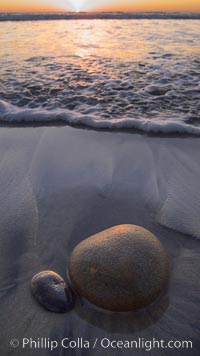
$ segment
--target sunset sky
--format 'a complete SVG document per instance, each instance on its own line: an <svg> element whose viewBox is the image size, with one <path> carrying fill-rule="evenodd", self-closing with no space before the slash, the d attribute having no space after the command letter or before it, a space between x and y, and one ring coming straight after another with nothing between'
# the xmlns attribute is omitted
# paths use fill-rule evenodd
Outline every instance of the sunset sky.
<svg viewBox="0 0 200 356"><path fill-rule="evenodd" d="M0 5L0 11L10 12L21 11L31 11L29 12L38 11L52 12L57 11L179 11L200 12L200 0L1 0Z"/></svg>

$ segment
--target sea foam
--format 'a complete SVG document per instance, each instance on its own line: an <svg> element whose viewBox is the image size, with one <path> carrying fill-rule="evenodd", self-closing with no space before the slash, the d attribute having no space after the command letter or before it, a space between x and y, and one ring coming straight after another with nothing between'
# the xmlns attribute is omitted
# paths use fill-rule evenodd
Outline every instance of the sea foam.
<svg viewBox="0 0 200 356"><path fill-rule="evenodd" d="M132 118L110 119L105 119L90 115L81 114L77 112L66 110L54 110L50 111L40 108L42 109L19 108L4 102L0 101L0 122L3 124L10 124L37 125L39 124L44 125L52 124L53 125L67 124L73 126L82 126L87 128L91 128L99 130L104 129L117 130L130 129L142 131L148 133L154 133L171 134L176 133L192 135L200 135L200 127L187 124L175 118L167 118L159 117L153 120L143 119L142 117L136 119Z"/></svg>
<svg viewBox="0 0 200 356"><path fill-rule="evenodd" d="M185 21L177 20L131 20L114 20L108 20L53 21L8 22L0 23L0 29L2 33L0 40L0 55L1 61L0 74L1 78L0 89L0 124L7 125L19 124L28 125L55 125L66 124L75 126L79 125L95 129L120 130L139 130L144 132L169 134L176 133L199 135L200 129L200 97L199 22L192 20ZM17 51L10 41L17 35Z"/></svg>

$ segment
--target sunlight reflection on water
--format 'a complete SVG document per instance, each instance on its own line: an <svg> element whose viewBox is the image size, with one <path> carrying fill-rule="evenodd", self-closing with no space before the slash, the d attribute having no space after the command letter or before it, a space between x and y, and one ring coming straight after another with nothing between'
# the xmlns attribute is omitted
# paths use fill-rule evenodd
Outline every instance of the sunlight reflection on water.
<svg viewBox="0 0 200 356"><path fill-rule="evenodd" d="M1 76L0 99L4 102L0 120L8 120L8 111L13 110L6 106L6 113L4 109L7 104L35 110L42 108L49 111L44 115L55 115L55 110L69 110L60 112L58 117L68 122L70 113L85 115L89 126L94 126L104 120L104 127L110 127L106 120L122 127L135 127L135 120L142 120L142 128L146 129L149 124L144 120L150 120L162 125L169 124L168 130L177 130L177 123L197 126L200 122L199 112L200 92L199 81L200 63L199 58L200 50L199 45L200 41L199 20L193 20L60 20L54 21L0 22L0 44ZM85 119L82 115L78 122L85 124ZM74 121L75 116L71 116L69 120ZM112 120L121 120L120 124ZM16 120L9 115L9 120ZM186 131L189 126L183 127Z"/></svg>

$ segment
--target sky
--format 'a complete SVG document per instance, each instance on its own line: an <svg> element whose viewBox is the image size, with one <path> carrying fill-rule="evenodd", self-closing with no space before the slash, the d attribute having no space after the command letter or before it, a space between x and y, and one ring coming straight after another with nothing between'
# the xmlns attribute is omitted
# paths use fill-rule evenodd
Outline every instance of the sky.
<svg viewBox="0 0 200 356"><path fill-rule="evenodd" d="M11 12L21 11L30 12L38 11L45 12L79 11L173 11L200 12L200 0L0 0L0 11Z"/></svg>

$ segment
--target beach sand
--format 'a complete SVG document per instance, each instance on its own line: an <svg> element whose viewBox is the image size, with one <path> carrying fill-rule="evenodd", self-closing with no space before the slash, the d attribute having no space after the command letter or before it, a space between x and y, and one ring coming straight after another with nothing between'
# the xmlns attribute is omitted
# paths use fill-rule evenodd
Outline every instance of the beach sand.
<svg viewBox="0 0 200 356"><path fill-rule="evenodd" d="M100 347L100 340L106 338L113 340L137 340L141 337L145 340L192 340L193 349L178 349L162 348L149 351L149 355L179 355L198 356L200 347L199 329L200 305L200 282L199 278L200 266L199 252L200 248L200 160L199 156L200 146L200 138L152 137L131 133L109 132L98 132L67 127L40 127L36 128L0 128L0 249L1 253L0 266L1 271L0 282L0 328L1 332L0 355L63 355L67 353L71 355L146 355L145 349L104 349ZM30 282L33 275L42 270L54 270L66 279L67 260L75 245L90 235L112 226L126 223L140 225L150 230L162 241L168 252L170 259L170 278L168 290L155 304L137 312L118 314L101 311L78 299L73 310L65 314L54 314L43 309L31 295ZM64 349L60 346L53 351L46 349L22 348L21 342L24 337L35 340L46 337L59 342L65 337L75 341L79 337L92 343L98 338L96 349ZM9 345L12 338L18 338L21 344L15 349Z"/></svg>

